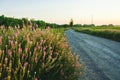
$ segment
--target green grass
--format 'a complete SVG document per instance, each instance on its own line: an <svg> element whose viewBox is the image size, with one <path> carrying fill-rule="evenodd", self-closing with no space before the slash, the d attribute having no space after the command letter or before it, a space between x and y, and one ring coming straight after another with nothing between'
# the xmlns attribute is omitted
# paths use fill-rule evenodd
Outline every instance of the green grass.
<svg viewBox="0 0 120 80"><path fill-rule="evenodd" d="M24 28L22 29L14 28L4 29L4 27L1 27L0 30L0 80L5 80L3 79L12 80L77 80L81 75L83 68L79 62L78 61L78 57L72 54L69 48L65 38L64 35L64 30L63 28L59 29L47 29L41 30L40 28L34 29L32 31L31 27Z"/></svg>
<svg viewBox="0 0 120 80"><path fill-rule="evenodd" d="M120 27L81 27L77 28L74 28L75 31L81 32L93 35L102 37L106 38L117 41L120 41Z"/></svg>

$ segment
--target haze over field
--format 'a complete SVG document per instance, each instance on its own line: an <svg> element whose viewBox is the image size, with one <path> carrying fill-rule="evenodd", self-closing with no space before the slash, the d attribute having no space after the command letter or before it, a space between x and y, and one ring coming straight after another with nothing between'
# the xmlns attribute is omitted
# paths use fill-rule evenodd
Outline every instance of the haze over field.
<svg viewBox="0 0 120 80"><path fill-rule="evenodd" d="M22 18L20 17L26 17L30 19L30 18L39 19L49 22L53 22L55 23L62 24L69 23L69 21L72 17L75 23L86 24L91 24L92 19L93 17L93 23L96 24L112 24L119 25L120 23L120 4L119 6L120 0L0 0L0 15L4 14L6 16Z"/></svg>

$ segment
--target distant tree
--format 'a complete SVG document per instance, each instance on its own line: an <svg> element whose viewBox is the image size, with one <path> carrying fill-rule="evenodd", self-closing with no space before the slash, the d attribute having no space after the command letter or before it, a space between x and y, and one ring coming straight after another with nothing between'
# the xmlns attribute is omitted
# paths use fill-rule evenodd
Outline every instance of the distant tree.
<svg viewBox="0 0 120 80"><path fill-rule="evenodd" d="M22 20L25 26L28 26L29 20L26 18L22 18Z"/></svg>
<svg viewBox="0 0 120 80"><path fill-rule="evenodd" d="M83 27L89 27L89 25L88 24L84 24Z"/></svg>
<svg viewBox="0 0 120 80"><path fill-rule="evenodd" d="M18 21L18 22L20 29L23 28L23 22L20 18Z"/></svg>
<svg viewBox="0 0 120 80"><path fill-rule="evenodd" d="M68 26L70 25L66 24L61 25L65 28L70 27Z"/></svg>
<svg viewBox="0 0 120 80"><path fill-rule="evenodd" d="M56 28L60 26L59 25L54 23L46 23L46 27L50 26L48 27L52 28Z"/></svg>
<svg viewBox="0 0 120 80"><path fill-rule="evenodd" d="M75 24L74 27L82 27L82 25L80 24Z"/></svg>
<svg viewBox="0 0 120 80"><path fill-rule="evenodd" d="M41 20L38 20L34 22L39 26L37 27L45 28L46 24L45 22Z"/></svg>
<svg viewBox="0 0 120 80"><path fill-rule="evenodd" d="M73 28L73 19L71 19L69 24L71 28L72 26Z"/></svg>
<svg viewBox="0 0 120 80"><path fill-rule="evenodd" d="M50 27L55 28L57 27L57 24L53 23L52 24L51 22Z"/></svg>
<svg viewBox="0 0 120 80"><path fill-rule="evenodd" d="M95 27L95 25L94 24L90 24L89 27Z"/></svg>
<svg viewBox="0 0 120 80"><path fill-rule="evenodd" d="M32 30L35 29L36 29L36 23L34 19L31 19L30 22L31 22Z"/></svg>
<svg viewBox="0 0 120 80"><path fill-rule="evenodd" d="M114 25L112 24L107 25L110 27L114 27Z"/></svg>
<svg viewBox="0 0 120 80"><path fill-rule="evenodd" d="M4 17L5 22L4 23L4 24L7 29L10 25L10 19L6 17Z"/></svg>
<svg viewBox="0 0 120 80"><path fill-rule="evenodd" d="M4 15L0 16L0 27L2 24L3 26L5 22L4 19Z"/></svg>
<svg viewBox="0 0 120 80"><path fill-rule="evenodd" d="M32 19L30 21L32 24L32 26L35 26L35 21L36 20Z"/></svg>
<svg viewBox="0 0 120 80"><path fill-rule="evenodd" d="M101 27L108 27L108 25L101 25Z"/></svg>

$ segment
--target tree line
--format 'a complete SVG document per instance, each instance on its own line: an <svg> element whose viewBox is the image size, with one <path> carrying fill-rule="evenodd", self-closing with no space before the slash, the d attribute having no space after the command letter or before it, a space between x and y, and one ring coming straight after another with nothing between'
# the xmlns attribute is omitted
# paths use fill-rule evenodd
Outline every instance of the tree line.
<svg viewBox="0 0 120 80"><path fill-rule="evenodd" d="M26 18L22 18L20 19L12 17L6 17L3 15L1 15L0 18L0 26L4 25L6 28L13 27L23 28L25 25L26 27L29 26L43 28L47 28L45 27L49 26L53 28L57 27L61 27L62 26L54 23L49 23L42 20L35 20L33 19L29 20Z"/></svg>
<svg viewBox="0 0 120 80"><path fill-rule="evenodd" d="M20 19L12 17L6 17L3 15L1 15L0 18L0 26L3 25L7 28L10 27L14 27L23 28L24 26L28 27L26 26L31 26L36 28L37 27L41 28L45 28L49 26L49 27L54 28L60 28L75 27L95 27L95 25L93 24L82 24L84 25L78 24L74 24L73 18L72 20L71 18L69 24L64 24L60 25L55 23L49 23L42 20L36 20L32 19L28 20L27 18L22 18ZM110 26L111 27L115 25L110 24L108 25L100 25L100 27L109 27Z"/></svg>

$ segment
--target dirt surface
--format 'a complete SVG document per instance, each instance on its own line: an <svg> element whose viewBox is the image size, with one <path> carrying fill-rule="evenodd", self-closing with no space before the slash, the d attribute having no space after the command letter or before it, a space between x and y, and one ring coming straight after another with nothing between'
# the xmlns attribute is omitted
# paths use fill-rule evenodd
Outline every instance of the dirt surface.
<svg viewBox="0 0 120 80"><path fill-rule="evenodd" d="M73 31L75 30L70 29L65 32L68 42L73 52L78 54L79 56L80 54L80 58L79 59L82 64L85 65L84 80L120 80L120 42L117 42L110 40L98 37L93 36L86 34Z"/></svg>

